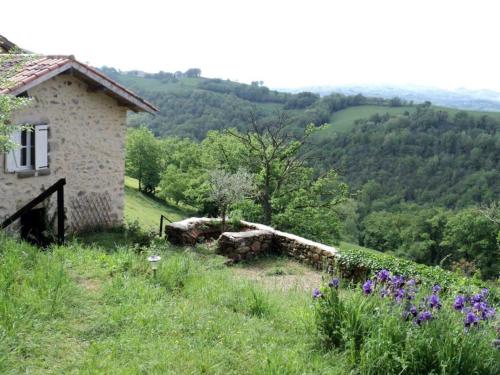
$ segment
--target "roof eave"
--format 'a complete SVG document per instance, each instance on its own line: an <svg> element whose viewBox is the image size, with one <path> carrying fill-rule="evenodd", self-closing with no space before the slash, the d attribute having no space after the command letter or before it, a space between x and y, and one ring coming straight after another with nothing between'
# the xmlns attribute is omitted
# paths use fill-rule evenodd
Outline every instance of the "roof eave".
<svg viewBox="0 0 500 375"><path fill-rule="evenodd" d="M118 84L103 75L81 63L75 60L71 60L66 63L49 72L46 73L15 87L8 89L0 90L0 94L17 95L34 87L70 69L74 69L78 73L108 90L119 98L120 101L125 103L128 108L135 112L146 112L152 114L159 112L159 109L146 101L128 92Z"/></svg>

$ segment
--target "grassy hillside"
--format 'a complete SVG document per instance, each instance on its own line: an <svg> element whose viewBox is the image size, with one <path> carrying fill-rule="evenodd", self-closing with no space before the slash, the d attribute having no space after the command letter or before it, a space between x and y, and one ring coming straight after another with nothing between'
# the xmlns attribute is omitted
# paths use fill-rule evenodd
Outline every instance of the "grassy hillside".
<svg viewBox="0 0 500 375"><path fill-rule="evenodd" d="M204 138L207 131L232 127L246 129L249 123L249 113L254 112L264 121L280 110L288 113L293 128L300 129L312 122L316 124L331 123L323 135L351 130L355 121L368 118L375 114L383 115L387 113L393 115L414 111L416 107L407 105L403 102L395 104L390 100L359 95L348 96L335 94L322 97L309 93L290 94L274 91L259 85L250 85L224 80L199 77L185 77L176 78L169 73L161 73L142 76L119 72L111 68L103 68L107 74L151 101L160 108L160 113L154 117L146 114L134 114L129 117L129 125L147 124L158 136L186 136L200 140ZM500 120L500 112L491 112L469 111L470 114L477 117L486 115ZM433 108L448 112L451 117L458 113L458 109L439 107Z"/></svg>
<svg viewBox="0 0 500 375"><path fill-rule="evenodd" d="M371 105L362 105L347 108L334 113L331 117L329 130L333 132L345 132L351 130L356 120L366 119L377 113L381 115L387 113L394 115L402 114L407 111L411 112L415 110L415 107L408 106L394 107Z"/></svg>
<svg viewBox="0 0 500 375"><path fill-rule="evenodd" d="M292 260L281 257L263 258L229 267L224 266L225 258L216 254L213 246L202 245L188 249L171 247L162 239L138 249L125 234L106 232L77 239L67 245L43 251L0 235L0 373L6 375L23 373L42 374L98 374L103 373L116 374L333 374L372 373L377 366L371 359L360 362L351 345L334 349L322 345L323 336L318 331L317 308L311 298L311 290L321 284L324 275ZM359 286L341 282L340 295L346 308L356 313L344 321L346 339L357 332L350 323L363 321L364 337L375 342L399 337L408 329L408 337L418 335L426 343L446 336L447 350L440 350L441 343L434 343L431 351L418 347L406 356L414 361L406 364L408 373L424 373L438 362L460 367L466 365L475 373L490 374L498 368L498 351L491 349L495 331L486 322L481 322L482 331L465 337L461 316L452 310L453 296L442 295L443 305L449 310L418 332L416 324L402 321L400 311L384 320L396 328L399 335L379 336L388 326L373 318L375 310L391 312L398 307L385 305L384 301L362 296ZM471 287L466 279L452 277L451 273L381 254L372 250L341 243L342 262L380 269L387 268L406 274L414 273L445 286L450 279L460 288ZM163 212L181 220L189 211L167 206L137 192L135 180L127 178L126 201L128 218L136 219L147 228ZM361 355L375 359L399 346L383 344L381 352L367 344ZM146 257L154 253L163 257L155 279ZM398 367L398 361L384 362L385 368ZM491 294L498 303L496 286L491 284ZM468 354L460 357L448 355L461 350ZM481 350L464 350L464 345ZM450 370L442 374L458 373Z"/></svg>
<svg viewBox="0 0 500 375"><path fill-rule="evenodd" d="M188 209L169 205L162 201L153 198L138 191L138 181L129 177L125 177L125 219L129 222L137 221L144 229L150 229L157 230L159 227L161 214L173 221L178 221L190 216L194 213Z"/></svg>
<svg viewBox="0 0 500 375"><path fill-rule="evenodd" d="M253 267L247 272L239 268L230 269L223 266L220 258L207 249L186 252L157 244L155 250L163 257L157 279L153 279L146 257L148 253L138 254L125 248L112 252L97 245L85 247L75 244L44 252L0 237L0 245L3 261L0 265L1 292L0 297L0 373L5 375L25 373L40 374L142 374L146 373L169 374L230 374L313 373L318 374L343 373L339 355L326 356L314 346L313 314L310 305L310 284L306 293L300 286L295 288L289 274L287 290L274 287L276 265L269 263L260 266L269 267L269 276L263 268L257 281Z"/></svg>

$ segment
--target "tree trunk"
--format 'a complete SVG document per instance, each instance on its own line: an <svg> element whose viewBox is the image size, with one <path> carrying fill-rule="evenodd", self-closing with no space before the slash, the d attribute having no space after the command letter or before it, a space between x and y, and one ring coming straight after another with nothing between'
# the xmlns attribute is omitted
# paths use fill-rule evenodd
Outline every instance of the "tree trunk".
<svg viewBox="0 0 500 375"><path fill-rule="evenodd" d="M221 224L221 232L223 232L225 231L226 213L226 207L222 207L221 218L222 219Z"/></svg>
<svg viewBox="0 0 500 375"><path fill-rule="evenodd" d="M268 167L266 167L266 176L265 176L263 192L262 199L262 205L264 217L263 218L264 224L269 225L271 225L272 219L272 210L270 192L270 179L269 174L270 176L270 171Z"/></svg>

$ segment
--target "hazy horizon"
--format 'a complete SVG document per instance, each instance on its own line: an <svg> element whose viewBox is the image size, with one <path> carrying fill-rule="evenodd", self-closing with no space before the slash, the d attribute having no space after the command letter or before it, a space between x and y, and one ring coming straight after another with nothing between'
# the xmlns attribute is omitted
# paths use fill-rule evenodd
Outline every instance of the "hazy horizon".
<svg viewBox="0 0 500 375"><path fill-rule="evenodd" d="M78 59L96 66L111 66L121 70L172 71L200 68L204 76L228 79L241 82L264 81L265 85L276 88L293 88L317 86L386 85L393 86L414 85L447 89L463 88L500 90L500 75L496 74L500 63L500 51L495 48L500 27L496 20L500 5L493 1L481 0L473 2L443 0L439 2L423 1L319 1L307 3L298 1L248 2L221 0L203 2L194 0L157 2L151 0L110 2L90 0L72 10L66 2L56 0L41 2L29 0L19 3L9 2L2 5L2 11L9 16L1 18L0 33L22 47L44 54L74 54ZM22 28L20 25L18 14L22 14Z"/></svg>

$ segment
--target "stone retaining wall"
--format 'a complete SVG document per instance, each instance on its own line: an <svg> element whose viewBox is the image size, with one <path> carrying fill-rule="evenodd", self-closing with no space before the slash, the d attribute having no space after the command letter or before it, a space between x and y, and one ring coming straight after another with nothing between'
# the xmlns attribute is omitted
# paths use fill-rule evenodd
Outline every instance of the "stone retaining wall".
<svg viewBox="0 0 500 375"><path fill-rule="evenodd" d="M221 234L220 221L208 218L190 218L167 225L166 230L167 239L174 244L182 246L185 245L194 245L199 242L208 238L217 238Z"/></svg>
<svg viewBox="0 0 500 375"><path fill-rule="evenodd" d="M312 241L292 234L279 231L264 225L242 221L242 229L238 232L220 232L220 220L205 218L191 218L167 225L167 238L173 243L179 245L193 245L207 237L215 237L220 234L218 241L218 252L235 261L251 258L260 254L274 252L292 257L302 262L309 264L317 269L333 272L337 252L336 248Z"/></svg>
<svg viewBox="0 0 500 375"><path fill-rule="evenodd" d="M220 253L235 261L246 259L249 259L263 253L269 253L273 251L274 243L274 235L270 231L256 229L242 232L226 232L222 233L218 240L218 248Z"/></svg>

